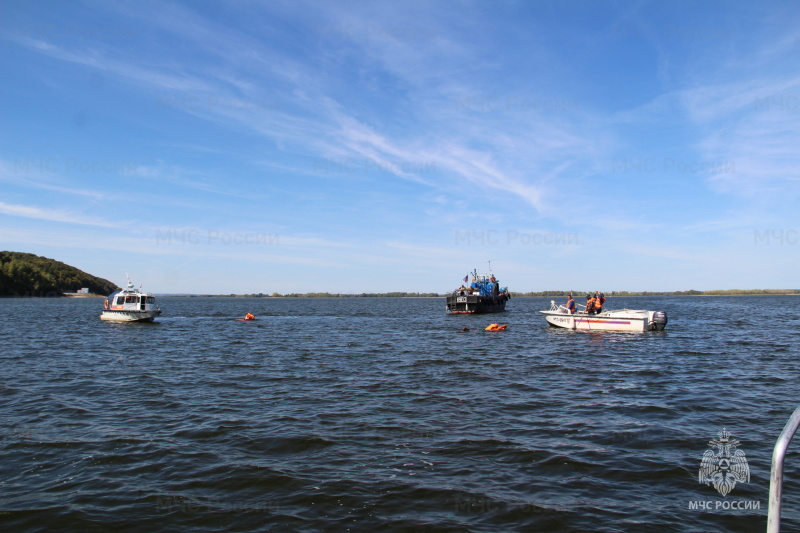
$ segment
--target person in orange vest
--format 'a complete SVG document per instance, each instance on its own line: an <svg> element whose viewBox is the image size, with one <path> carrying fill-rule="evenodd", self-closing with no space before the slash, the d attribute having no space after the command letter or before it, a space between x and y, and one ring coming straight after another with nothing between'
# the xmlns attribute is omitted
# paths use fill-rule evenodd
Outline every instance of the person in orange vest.
<svg viewBox="0 0 800 533"><path fill-rule="evenodd" d="M590 294L587 294L587 299L586 303L585 310L587 314L593 314L594 310L594 305L595 301L594 297Z"/></svg>
<svg viewBox="0 0 800 533"><path fill-rule="evenodd" d="M597 291L595 296L596 302L595 307L599 309L598 313L601 312L603 307L606 300L604 293Z"/></svg>
<svg viewBox="0 0 800 533"><path fill-rule="evenodd" d="M576 311L576 304L572 296L573 295L568 295L568 300L566 305L567 309L570 314L574 314Z"/></svg>
<svg viewBox="0 0 800 533"><path fill-rule="evenodd" d="M595 293L594 300L594 314L598 314L602 312L603 308L603 305L605 298L602 297L601 292L600 294L599 291Z"/></svg>

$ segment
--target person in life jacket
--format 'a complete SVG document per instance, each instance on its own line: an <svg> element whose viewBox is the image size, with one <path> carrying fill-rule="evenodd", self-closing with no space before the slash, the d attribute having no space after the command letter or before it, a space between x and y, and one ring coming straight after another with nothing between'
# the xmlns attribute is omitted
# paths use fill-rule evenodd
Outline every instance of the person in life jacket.
<svg viewBox="0 0 800 533"><path fill-rule="evenodd" d="M602 312L604 300L601 296L599 292L596 292L595 296L594 297L594 307L593 305L594 314L598 314Z"/></svg>
<svg viewBox="0 0 800 533"><path fill-rule="evenodd" d="M572 296L573 295L568 295L568 300L566 305L567 309L570 314L574 314L576 311L576 304Z"/></svg>
<svg viewBox="0 0 800 533"><path fill-rule="evenodd" d="M593 296L587 293L587 297L585 310L587 314L593 314L594 310L594 303L595 301Z"/></svg>
<svg viewBox="0 0 800 533"><path fill-rule="evenodd" d="M597 291L595 295L595 309L597 309L596 313L600 313L602 310L606 299L603 293Z"/></svg>
<svg viewBox="0 0 800 533"><path fill-rule="evenodd" d="M245 316L245 320L254 320L255 318L256 317L252 314L248 312Z"/></svg>

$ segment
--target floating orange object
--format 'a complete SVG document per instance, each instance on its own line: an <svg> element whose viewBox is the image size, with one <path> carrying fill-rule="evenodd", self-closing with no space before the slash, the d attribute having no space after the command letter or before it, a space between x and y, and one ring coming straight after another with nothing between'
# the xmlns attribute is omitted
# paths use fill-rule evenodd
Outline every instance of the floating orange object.
<svg viewBox="0 0 800 533"><path fill-rule="evenodd" d="M484 329L487 331L502 331L506 330L507 326L508 325L501 325L494 323L496 324L491 324L487 327Z"/></svg>
<svg viewBox="0 0 800 533"><path fill-rule="evenodd" d="M252 313L247 313L244 318L236 319L242 321L247 321L254 320L256 319L255 315L251 314Z"/></svg>

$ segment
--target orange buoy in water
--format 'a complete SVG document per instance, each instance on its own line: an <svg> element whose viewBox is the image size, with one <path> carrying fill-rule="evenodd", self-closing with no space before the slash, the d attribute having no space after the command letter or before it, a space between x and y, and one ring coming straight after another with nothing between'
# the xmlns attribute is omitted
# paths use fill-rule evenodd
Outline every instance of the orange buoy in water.
<svg viewBox="0 0 800 533"><path fill-rule="evenodd" d="M501 325L494 323L496 324L491 324L487 327L484 329L487 331L502 331L506 330L507 326L508 325Z"/></svg>

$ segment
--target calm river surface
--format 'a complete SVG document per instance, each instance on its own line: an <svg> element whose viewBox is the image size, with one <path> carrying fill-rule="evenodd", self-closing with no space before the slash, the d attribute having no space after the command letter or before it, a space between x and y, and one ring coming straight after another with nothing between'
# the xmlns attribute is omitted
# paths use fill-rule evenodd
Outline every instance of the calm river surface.
<svg viewBox="0 0 800 533"><path fill-rule="evenodd" d="M549 328L537 311L549 307L549 298L513 298L502 315L446 316L443 299L329 299L159 298L164 314L156 324L114 324L99 321L101 299L0 299L0 531L481 531L644 531L765 531L770 463L774 442L800 399L800 297L751 297L610 298L605 306L667 310L670 321L665 333L574 332ZM723 427L737 439L749 465L750 481L737 484L727 496L697 481L702 457ZM800 440L795 440L788 455L784 504L784 531L800 531ZM482 332L491 321L509 324L506 332ZM248 311L258 316L256 323L236 322Z"/></svg>

